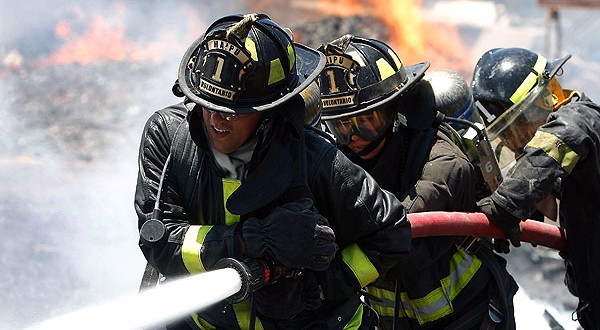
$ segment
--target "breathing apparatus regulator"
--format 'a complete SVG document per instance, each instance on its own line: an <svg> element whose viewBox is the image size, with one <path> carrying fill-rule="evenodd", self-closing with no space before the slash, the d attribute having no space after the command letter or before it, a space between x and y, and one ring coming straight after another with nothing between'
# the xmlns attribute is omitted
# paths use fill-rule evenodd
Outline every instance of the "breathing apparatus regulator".
<svg viewBox="0 0 600 330"><path fill-rule="evenodd" d="M436 108L441 116L440 120L449 123L456 132L444 132L450 136L458 134L459 138L453 139L461 148L471 162L479 168L489 192L493 192L502 181L502 174L483 123L475 106L472 93L467 83L457 72L447 69L435 69L426 73L424 78L431 86L435 98Z"/></svg>

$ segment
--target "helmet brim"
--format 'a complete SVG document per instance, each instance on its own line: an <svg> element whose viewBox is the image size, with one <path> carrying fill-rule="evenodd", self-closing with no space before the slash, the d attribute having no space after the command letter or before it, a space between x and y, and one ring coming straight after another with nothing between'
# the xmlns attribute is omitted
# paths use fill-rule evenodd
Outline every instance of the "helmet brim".
<svg viewBox="0 0 600 330"><path fill-rule="evenodd" d="M416 84L415 83L422 79L430 65L429 60L428 61L405 67L406 72L408 79L404 85L393 92L386 97L366 106L357 105L358 109L351 111L347 111L347 109L329 110L327 112L323 111L322 116L323 121L327 120L338 119L346 117L353 117L380 107L384 104L400 96Z"/></svg>
<svg viewBox="0 0 600 330"><path fill-rule="evenodd" d="M298 78L298 82L295 88L278 99L268 103L251 106L225 106L211 102L201 97L195 93L187 86L185 77L189 58L194 54L196 50L201 45L202 39L201 37L189 47L184 56L179 68L178 80L182 91L186 97L195 103L203 107L214 111L237 114L246 114L267 111L277 107L285 103L306 88L309 84L315 80L325 65L326 59L323 54L304 45L299 43L293 43L296 56L296 71Z"/></svg>
<svg viewBox="0 0 600 330"><path fill-rule="evenodd" d="M550 73L550 78L554 77L559 71L566 62L570 59L572 55L570 54L567 55L554 60L549 63Z"/></svg>

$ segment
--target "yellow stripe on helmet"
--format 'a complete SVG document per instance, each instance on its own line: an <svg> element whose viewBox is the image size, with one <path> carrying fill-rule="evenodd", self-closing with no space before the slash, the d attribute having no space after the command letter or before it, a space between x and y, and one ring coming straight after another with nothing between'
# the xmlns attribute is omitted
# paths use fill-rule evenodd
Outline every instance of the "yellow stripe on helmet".
<svg viewBox="0 0 600 330"><path fill-rule="evenodd" d="M381 77L381 81L391 76L396 72L387 60L381 58L376 61L376 64L379 71Z"/></svg>
<svg viewBox="0 0 600 330"><path fill-rule="evenodd" d="M513 94L510 99L514 104L518 103L531 89L535 85L538 80L539 76L545 68L547 63L547 59L539 54L533 69L537 74L530 72Z"/></svg>

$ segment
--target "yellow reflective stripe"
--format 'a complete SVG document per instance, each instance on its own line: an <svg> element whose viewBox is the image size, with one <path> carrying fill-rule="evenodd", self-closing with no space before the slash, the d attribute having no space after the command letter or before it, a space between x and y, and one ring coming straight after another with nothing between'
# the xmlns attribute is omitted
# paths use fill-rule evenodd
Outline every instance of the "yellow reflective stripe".
<svg viewBox="0 0 600 330"><path fill-rule="evenodd" d="M354 51L347 51L346 54L347 55L349 56L355 61L362 67L365 67L366 65L366 64L363 59L361 54L359 52L352 50Z"/></svg>
<svg viewBox="0 0 600 330"><path fill-rule="evenodd" d="M363 308L363 304L360 304L355 313L348 323L344 326L343 330L357 330L361 326L364 309Z"/></svg>
<svg viewBox="0 0 600 330"><path fill-rule="evenodd" d="M370 301L373 308L379 314L383 316L393 316L395 296L394 292L379 288L370 286L365 289L370 293L378 298L378 301L372 300ZM412 309L407 309L399 308L399 317L406 317L415 318L415 315ZM406 292L400 292L400 299L403 306L410 306L410 300Z"/></svg>
<svg viewBox="0 0 600 330"><path fill-rule="evenodd" d="M440 280L441 286L433 290L424 297L415 299L410 299L405 291L400 293L401 305L408 307L399 309L399 317L407 317L415 319L421 324L434 321L452 313L453 309L451 302L467 285L481 266L481 260L467 253L463 250L459 248L450 261L450 271L449 275ZM367 287L367 291L378 298L379 300L371 299L372 306L380 315L392 317L394 311L393 307L395 298L394 292L376 287Z"/></svg>
<svg viewBox="0 0 600 330"><path fill-rule="evenodd" d="M244 41L244 45L246 49L250 52L251 56L251 57L254 61L258 61L258 55L257 53L255 41L249 38L245 38Z"/></svg>
<svg viewBox="0 0 600 330"><path fill-rule="evenodd" d="M570 174L577 163L580 157L576 152L571 149L568 145L555 135L541 131L537 131L532 139L528 142L527 146L540 149L557 161L562 168L569 174Z"/></svg>
<svg viewBox="0 0 600 330"><path fill-rule="evenodd" d="M233 307L239 327L242 329L249 329L250 321L250 299L247 299L237 304L234 304ZM255 330L264 330L263 326L259 318L257 316L255 319Z"/></svg>
<svg viewBox="0 0 600 330"><path fill-rule="evenodd" d="M295 61L295 53L292 44L288 44L287 48L288 56L290 67L290 71L291 73L294 69Z"/></svg>
<svg viewBox="0 0 600 330"><path fill-rule="evenodd" d="M236 179L226 178L222 179L223 191L223 200L226 202L233 192L241 186L241 181ZM225 221L227 225L231 225L240 221L240 216L231 213L224 204L225 214Z"/></svg>
<svg viewBox="0 0 600 330"><path fill-rule="evenodd" d="M192 225L187 229L182 246L182 252L181 252L184 265L190 274L202 273L206 271L202 263L200 255L201 247L208 232L212 229L212 225Z"/></svg>
<svg viewBox="0 0 600 330"><path fill-rule="evenodd" d="M343 249L341 253L343 260L353 272L355 276L359 282L361 287L364 287L376 280L380 275L375 267L364 253L357 244L352 244Z"/></svg>
<svg viewBox="0 0 600 330"><path fill-rule="evenodd" d="M372 286L368 286L366 289L368 293L378 298L377 300L373 299L370 300L371 306L379 315L386 316L393 316L395 295L394 292ZM406 312L403 308L399 309L399 317L406 317ZM408 301L403 298L401 292L401 301L404 303Z"/></svg>
<svg viewBox="0 0 600 330"><path fill-rule="evenodd" d="M270 85L277 82L282 80L285 78L285 74L283 68L283 67L279 58L276 58L270 62L270 66L269 75L268 85Z"/></svg>
<svg viewBox="0 0 600 330"><path fill-rule="evenodd" d="M513 94L510 98L514 105L517 103L528 93L538 80L539 74L541 74L545 68L547 61L543 56L539 55L533 68L536 74L530 72Z"/></svg>
<svg viewBox="0 0 600 330"><path fill-rule="evenodd" d="M399 69L402 68L402 64L400 60L396 54L390 49L387 50L389 56L393 59L395 64Z"/></svg>
<svg viewBox="0 0 600 330"><path fill-rule="evenodd" d="M387 60L381 58L376 61L376 64L379 71L382 80L383 80L394 74L396 72L394 70Z"/></svg>
<svg viewBox="0 0 600 330"><path fill-rule="evenodd" d="M195 313L191 315L191 316L197 326L202 330L216 330L217 328L203 319L198 316L199 315Z"/></svg>
<svg viewBox="0 0 600 330"><path fill-rule="evenodd" d="M233 309L236 316L236 320L240 328L245 330L249 329L250 323L250 301L251 300L247 299L237 304L233 304ZM200 329L205 330L216 330L217 328L205 320L201 318L195 313L191 315L195 323ZM255 319L255 330L265 330L259 318L257 316Z"/></svg>

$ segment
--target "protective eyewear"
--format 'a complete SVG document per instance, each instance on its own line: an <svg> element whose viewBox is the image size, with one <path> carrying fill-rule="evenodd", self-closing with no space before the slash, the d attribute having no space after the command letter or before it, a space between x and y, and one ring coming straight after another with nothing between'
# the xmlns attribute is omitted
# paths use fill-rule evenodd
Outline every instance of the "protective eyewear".
<svg viewBox="0 0 600 330"><path fill-rule="evenodd" d="M547 83L535 87L517 103L510 107L487 127L487 132L491 141L499 137L506 146L514 152L520 152L533 136L538 127L546 121L548 115L553 109L554 102L552 93L547 87ZM486 105L478 102L477 106L486 109ZM491 114L491 108L487 111Z"/></svg>
<svg viewBox="0 0 600 330"><path fill-rule="evenodd" d="M355 135L365 140L372 141L383 135L389 126L393 121L397 113L395 110L388 108L374 110L354 117L324 121L329 130L334 136L339 144L343 145L347 145L351 142L351 138Z"/></svg>
<svg viewBox="0 0 600 330"><path fill-rule="evenodd" d="M203 108L208 111L211 117L212 117L213 113L218 115L223 119L229 122L233 122L237 121L245 116L248 116L252 114L235 114L222 112L218 111L214 111L206 108Z"/></svg>

